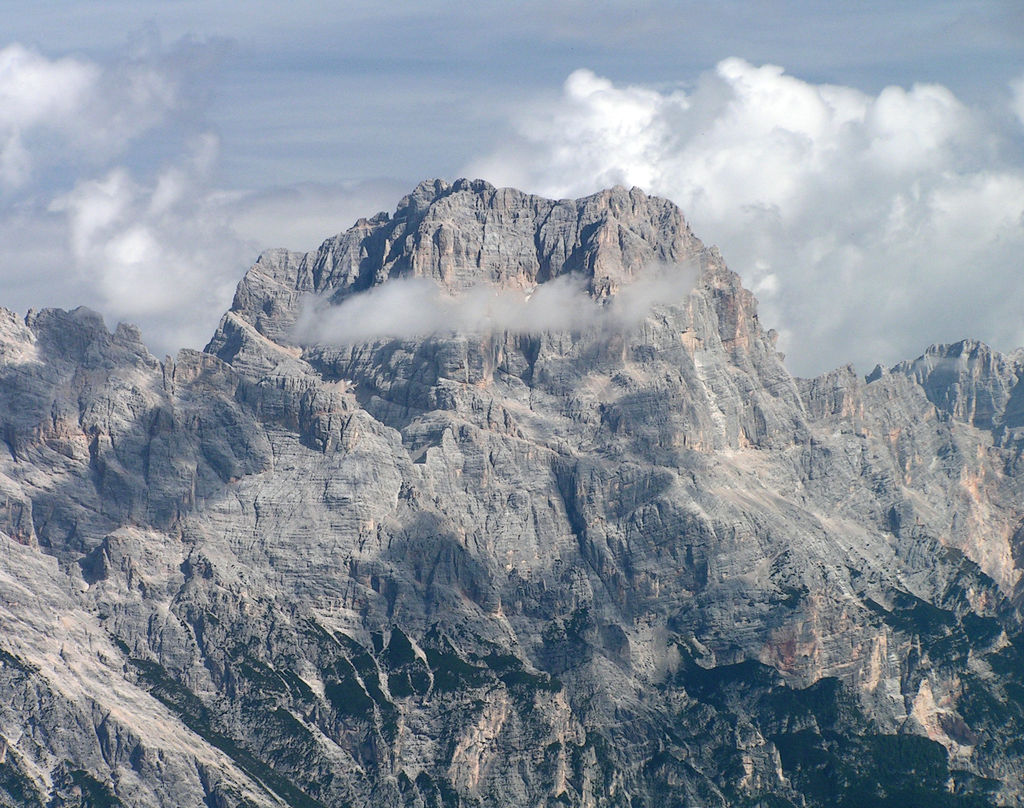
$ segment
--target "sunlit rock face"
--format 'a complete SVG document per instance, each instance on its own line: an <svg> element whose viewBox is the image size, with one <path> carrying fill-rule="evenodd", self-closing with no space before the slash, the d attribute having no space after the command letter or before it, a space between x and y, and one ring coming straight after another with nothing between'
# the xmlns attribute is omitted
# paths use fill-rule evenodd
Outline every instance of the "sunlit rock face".
<svg viewBox="0 0 1024 808"><path fill-rule="evenodd" d="M862 378L846 367L812 380L791 378L738 277L691 233L678 208L635 189L616 188L579 200L547 200L477 181L434 181L307 254L269 251L249 270L208 348L159 363L128 325L111 332L88 310L0 315L0 805L178 806L769 805L1024 805L1024 636L1021 632L1023 361L972 342L930 348L921 358ZM499 306L491 319L468 316L476 305Z"/></svg>

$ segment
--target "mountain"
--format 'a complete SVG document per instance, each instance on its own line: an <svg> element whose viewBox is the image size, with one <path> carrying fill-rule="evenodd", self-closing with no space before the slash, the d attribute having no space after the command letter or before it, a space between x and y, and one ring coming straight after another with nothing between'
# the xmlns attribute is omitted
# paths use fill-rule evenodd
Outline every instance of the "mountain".
<svg viewBox="0 0 1024 808"><path fill-rule="evenodd" d="M703 246L672 203L619 187L577 200L548 200L477 181L431 181L308 254L270 250L247 272L207 349L157 361L128 324L112 332L88 309L0 315L0 805L21 806L953 806L1024 805L1024 352L1004 356L975 341L930 348L918 359L860 377L848 366L812 380L792 378L757 316L756 302L715 249ZM485 289L520 302L561 289L544 328L485 327L388 338L379 332L416 319L431 302L394 303L426 278L455 296ZM317 318L349 318L346 341L316 330ZM636 310L643 287L677 292Z"/></svg>

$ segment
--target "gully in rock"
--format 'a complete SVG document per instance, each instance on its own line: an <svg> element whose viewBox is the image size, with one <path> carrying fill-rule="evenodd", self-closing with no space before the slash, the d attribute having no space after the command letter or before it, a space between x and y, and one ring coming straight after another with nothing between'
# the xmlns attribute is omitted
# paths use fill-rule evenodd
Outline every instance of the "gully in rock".
<svg viewBox="0 0 1024 808"><path fill-rule="evenodd" d="M930 348L919 358L862 378L846 367L813 379L792 378L758 318L756 302L715 249L703 246L671 202L619 187L577 200L549 200L475 180L431 181L310 253L265 252L246 275L207 348L158 362L128 325L109 332L91 311L0 312L0 805L250 806L699 805L713 806L1024 805L1024 638L1020 610L1024 359L972 342Z"/></svg>

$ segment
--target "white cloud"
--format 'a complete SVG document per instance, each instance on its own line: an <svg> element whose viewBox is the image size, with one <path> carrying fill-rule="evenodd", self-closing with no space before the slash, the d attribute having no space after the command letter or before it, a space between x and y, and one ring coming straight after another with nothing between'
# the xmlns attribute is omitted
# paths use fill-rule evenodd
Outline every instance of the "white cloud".
<svg viewBox="0 0 1024 808"><path fill-rule="evenodd" d="M809 373L852 359L865 366L914 354L930 342L975 335L1005 349L1022 342L1020 268L1024 170L993 155L1008 154L988 118L936 84L886 89L874 96L846 87L810 84L771 66L757 67L731 58L686 91L619 85L585 70L572 74L557 98L514 113L518 134L468 172L553 196L581 195L615 183L635 184L678 201L699 235L722 246L727 259L762 299L762 321L779 329L794 370ZM362 216L391 207L410 185L386 181L235 190L218 187L221 159L201 113L218 45L184 41L165 49L151 42L113 62L51 57L14 43L0 50L0 306L87 305L138 324L156 353L203 345L229 301L234 284L264 246L310 249ZM1013 113L1024 113L1024 76L1013 85Z"/></svg>
<svg viewBox="0 0 1024 808"><path fill-rule="evenodd" d="M112 317L143 323L146 338L159 349L172 351L183 345L199 345L211 335L214 324L230 303L233 288L253 250L227 226L229 197L208 186L217 146L215 137L206 135L193 140L190 151L179 162L164 168L150 183L139 182L123 167L114 168L101 178L81 181L51 204L50 209L67 217L71 250L76 269L91 292L91 304Z"/></svg>
<svg viewBox="0 0 1024 808"><path fill-rule="evenodd" d="M308 185L251 192L219 189L214 182L220 161L218 139L198 125L194 109L204 91L193 81L216 55L217 48L186 40L166 49L154 41L142 41L136 53L104 65L81 59L51 59L16 43L0 49L0 275L4 306L24 310L29 307L89 305L113 322L124 320L140 325L145 339L157 355L205 345L230 302L236 284L262 248L277 246L312 249L325 238L349 227L358 217L392 204L409 188L380 182ZM132 150L139 144L145 151L141 160Z"/></svg>
<svg viewBox="0 0 1024 808"><path fill-rule="evenodd" d="M31 173L31 158L23 139L39 128L75 124L85 100L93 92L100 73L96 66L70 59L50 61L17 43L0 50L0 142L0 187L15 188L24 185Z"/></svg>
<svg viewBox="0 0 1024 808"><path fill-rule="evenodd" d="M179 347L202 347L212 335L218 321L230 305L235 286L263 248L282 245L312 250L328 237L346 229L369 210L380 208L370 205L384 195L390 207L399 196L389 183L355 183L348 185L281 188L254 193L218 190L211 182L217 163L217 140L208 134L193 139L189 151L146 182L138 179L124 167L115 167L99 178L83 180L52 202L48 212L65 217L70 262L77 274L80 302L92 306L111 318L140 324L147 342L157 354L174 353Z"/></svg>
<svg viewBox="0 0 1024 808"><path fill-rule="evenodd" d="M874 96L849 87L813 84L785 74L780 67L727 58L687 92L617 85L588 71L575 71L566 82L561 97L512 113L518 131L490 155L469 165L467 173L551 196L577 196L614 183L637 186L677 201L699 236L721 246L727 261L761 297L763 322L778 328L793 371L810 375L852 360L863 368L917 354L927 343L975 336L1008 350L1022 340L1019 312L1024 308L1024 286L1019 280L1024 243L1024 165L998 162L999 138L985 113L965 106L944 86L887 87Z"/></svg>
<svg viewBox="0 0 1024 808"><path fill-rule="evenodd" d="M151 174L127 168L128 153L144 134L153 143L180 124L189 104L180 91L192 66L185 63L196 48L185 42L166 50L145 41L136 53L105 65L79 58L50 58L14 42L0 50L0 256L5 306L90 305L113 317L141 323L157 350L199 342L197 322L211 320L207 308L230 302L230 288L223 290L225 272L236 278L243 265L233 253L239 239L229 237L222 248L210 189L204 186L216 151L214 139L201 136L191 138L186 155ZM171 138L174 151L182 147Z"/></svg>
<svg viewBox="0 0 1024 808"><path fill-rule="evenodd" d="M325 299L308 299L295 328L295 336L302 343L351 344L382 339L409 339L437 334L535 333L554 331L581 331L595 328L622 330L636 326L656 304L681 304L692 289L697 274L691 266L651 267L602 303L591 298L584 288L586 279L573 275L563 276L525 291L482 284L454 294L430 279L417 277L394 280L351 297L332 307Z"/></svg>
<svg viewBox="0 0 1024 808"><path fill-rule="evenodd" d="M127 60L107 67L75 58L50 59L16 42L0 50L0 189L9 191L20 188L29 181L36 166L70 161L95 162L116 153L130 141L158 124L179 102L179 77L151 58Z"/></svg>
<svg viewBox="0 0 1024 808"><path fill-rule="evenodd" d="M97 65L68 58L51 61L15 42L0 51L0 126L11 129L67 120L82 108L84 99L93 94L102 74Z"/></svg>

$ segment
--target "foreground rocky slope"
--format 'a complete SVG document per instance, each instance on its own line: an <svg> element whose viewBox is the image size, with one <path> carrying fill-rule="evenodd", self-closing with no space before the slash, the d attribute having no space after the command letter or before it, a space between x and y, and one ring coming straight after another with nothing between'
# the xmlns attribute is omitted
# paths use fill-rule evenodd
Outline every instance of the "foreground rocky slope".
<svg viewBox="0 0 1024 808"><path fill-rule="evenodd" d="M669 202L619 188L577 201L551 201L477 182L431 182L308 255L270 251L248 272L208 349L157 362L127 325L111 333L86 310L0 315L0 693L0 805L461 805L1024 805L1024 636L1022 632L1024 355L1000 355L975 342L931 348L919 359L859 378L849 367L809 381L791 378L757 318L755 302L714 249L705 249ZM315 299L338 306L408 277L429 277L454 293L484 284L527 293L568 274L582 277L588 298L611 308L657 266L694 282L632 323L599 318L575 331L443 333L424 338L300 344L296 330Z"/></svg>

